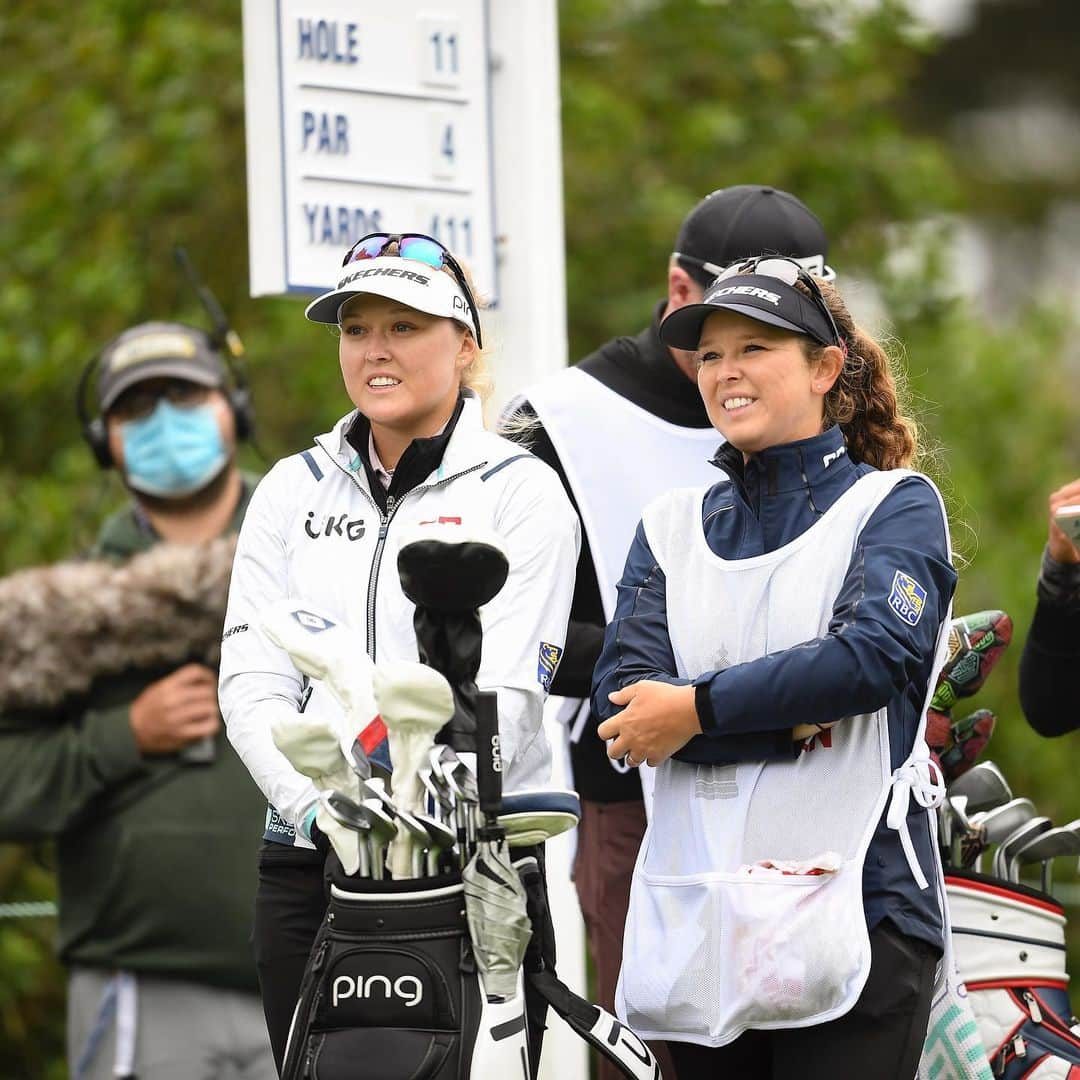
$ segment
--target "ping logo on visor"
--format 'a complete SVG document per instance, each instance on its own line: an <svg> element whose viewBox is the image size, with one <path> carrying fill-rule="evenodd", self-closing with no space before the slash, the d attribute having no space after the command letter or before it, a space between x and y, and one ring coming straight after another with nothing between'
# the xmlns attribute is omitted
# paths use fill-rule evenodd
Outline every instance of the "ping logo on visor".
<svg viewBox="0 0 1080 1080"><path fill-rule="evenodd" d="M542 641L539 646L537 677L538 681L546 692L550 692L550 687L559 663L563 650L558 646Z"/></svg>
<svg viewBox="0 0 1080 1080"><path fill-rule="evenodd" d="M926 603L927 592L912 576L896 570L888 600L889 607L902 621L913 627L919 623Z"/></svg>

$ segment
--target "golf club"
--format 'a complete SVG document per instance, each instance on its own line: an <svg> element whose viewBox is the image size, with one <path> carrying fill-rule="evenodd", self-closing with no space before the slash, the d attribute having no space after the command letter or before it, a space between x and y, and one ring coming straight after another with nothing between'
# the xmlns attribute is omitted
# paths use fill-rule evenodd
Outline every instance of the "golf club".
<svg viewBox="0 0 1080 1080"><path fill-rule="evenodd" d="M951 783L946 794L951 798L962 796L966 797L966 813L971 814L1000 805L1012 799L1011 789L998 767L991 762L987 761L978 763Z"/></svg>
<svg viewBox="0 0 1080 1080"><path fill-rule="evenodd" d="M1043 892L1048 892L1051 881L1053 859L1068 855L1080 855L1080 819L1061 827L1051 829L1034 838L1028 843L1016 849L1012 855L1010 876L1013 881L1018 882L1021 869L1026 866L1041 864L1041 887Z"/></svg>
<svg viewBox="0 0 1080 1080"><path fill-rule="evenodd" d="M1036 837L1054 827L1050 817L1040 816L1031 819L1007 836L999 845L993 860L993 876L1008 880L1010 876L1010 863L1015 851Z"/></svg>
<svg viewBox="0 0 1080 1080"><path fill-rule="evenodd" d="M1010 834L1036 815L1036 808L1029 798L1017 798L998 807L972 815L970 823L975 833L975 839L972 845L965 851L964 866L974 866L977 870L981 868L982 854L990 847L999 843Z"/></svg>

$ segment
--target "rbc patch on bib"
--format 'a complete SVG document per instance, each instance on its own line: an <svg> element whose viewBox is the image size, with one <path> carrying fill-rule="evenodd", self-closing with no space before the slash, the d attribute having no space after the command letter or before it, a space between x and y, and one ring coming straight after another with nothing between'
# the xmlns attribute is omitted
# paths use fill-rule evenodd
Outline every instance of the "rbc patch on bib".
<svg viewBox="0 0 1080 1080"><path fill-rule="evenodd" d="M537 677L539 682L546 692L550 691L550 686L562 654L562 648L542 641L539 646Z"/></svg>
<svg viewBox="0 0 1080 1080"><path fill-rule="evenodd" d="M912 627L916 626L921 618L927 597L927 591L909 575L900 571L896 571L888 601L889 606L900 619Z"/></svg>

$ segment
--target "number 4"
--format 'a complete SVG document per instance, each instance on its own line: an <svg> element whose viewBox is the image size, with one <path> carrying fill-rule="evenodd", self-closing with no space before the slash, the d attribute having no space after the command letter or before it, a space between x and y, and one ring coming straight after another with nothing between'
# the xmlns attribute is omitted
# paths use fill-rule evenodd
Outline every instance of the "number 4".
<svg viewBox="0 0 1080 1080"><path fill-rule="evenodd" d="M431 114L430 123L430 165L432 177L436 179L451 180L457 175L458 153L456 124L458 119L449 110L441 109Z"/></svg>

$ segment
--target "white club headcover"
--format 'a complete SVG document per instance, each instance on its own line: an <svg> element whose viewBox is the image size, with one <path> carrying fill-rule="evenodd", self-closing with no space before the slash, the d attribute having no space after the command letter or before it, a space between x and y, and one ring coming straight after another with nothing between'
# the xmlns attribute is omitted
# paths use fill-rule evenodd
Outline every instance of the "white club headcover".
<svg viewBox="0 0 1080 1080"><path fill-rule="evenodd" d="M311 778L317 789L341 791L355 800L359 798L359 781L344 755L337 733L326 720L312 715L295 713L276 715L271 721L271 732L274 743L297 771ZM359 867L358 834L334 820L320 804L315 819L320 829L328 838L348 874L355 874Z"/></svg>
<svg viewBox="0 0 1080 1080"><path fill-rule="evenodd" d="M359 870L359 844L367 842L365 836L337 822L320 803L315 820L319 828L327 837L331 845L338 856L346 875L353 875Z"/></svg>
<svg viewBox="0 0 1080 1080"><path fill-rule="evenodd" d="M412 813L424 812L424 789L417 773L427 759L437 733L454 714L454 699L450 686L443 675L431 667L413 661L388 661L377 665L373 681L376 701L387 730L393 770L393 792L395 803L401 808ZM407 877L410 873L410 842L406 833L400 831L390 846L390 865L395 877Z"/></svg>
<svg viewBox="0 0 1080 1080"><path fill-rule="evenodd" d="M338 733L325 718L303 713L282 714L274 715L271 721L271 732L274 743L297 771L311 778L319 790L340 790L355 798L358 791L358 780L343 753Z"/></svg>
<svg viewBox="0 0 1080 1080"><path fill-rule="evenodd" d="M378 712L372 690L373 665L366 651L365 643L359 634L343 623L333 620L301 601L287 599L274 603L262 617L261 626L270 640L288 653L298 670L311 678L322 681L347 714L350 722L355 724L354 737Z"/></svg>

